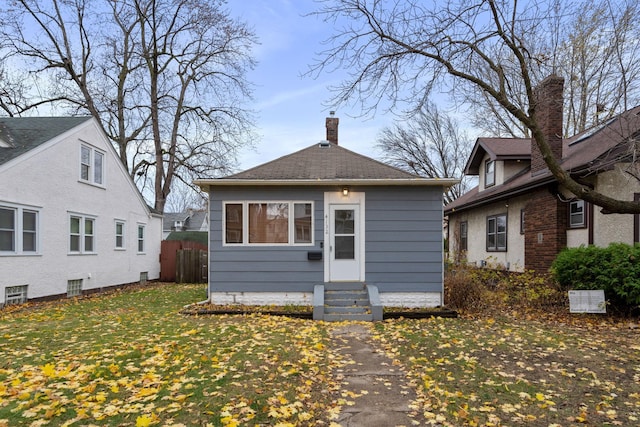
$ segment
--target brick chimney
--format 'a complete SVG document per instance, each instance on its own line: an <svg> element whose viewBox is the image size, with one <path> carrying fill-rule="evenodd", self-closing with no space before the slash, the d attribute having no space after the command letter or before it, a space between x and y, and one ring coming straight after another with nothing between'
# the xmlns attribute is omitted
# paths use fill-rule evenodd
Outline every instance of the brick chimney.
<svg viewBox="0 0 640 427"><path fill-rule="evenodd" d="M330 117L326 117L326 140L337 145L338 145L338 129L339 119L334 116L336 111L330 111Z"/></svg>
<svg viewBox="0 0 640 427"><path fill-rule="evenodd" d="M559 160L562 158L563 134L563 92L564 78L553 74L542 81L534 90L534 98L536 119L555 157ZM533 175L546 169L546 164L538 147L534 140L532 140L531 157L531 172Z"/></svg>

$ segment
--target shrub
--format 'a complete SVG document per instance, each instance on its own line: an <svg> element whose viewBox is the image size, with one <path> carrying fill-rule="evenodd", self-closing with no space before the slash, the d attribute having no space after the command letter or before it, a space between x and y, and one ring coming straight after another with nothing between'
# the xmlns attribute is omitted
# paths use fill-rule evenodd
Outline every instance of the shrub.
<svg viewBox="0 0 640 427"><path fill-rule="evenodd" d="M445 301L448 307L467 312L479 312L488 310L493 313L508 310L526 311L531 310L566 310L567 304L567 294L554 282L547 277L530 272L517 273L487 268L478 268L458 265L445 276Z"/></svg>
<svg viewBox="0 0 640 427"><path fill-rule="evenodd" d="M611 306L622 311L628 311L640 306L640 246L632 246L621 243L613 243L605 248L591 246L565 249L558 255L551 268L552 273L560 285L565 289L573 289L588 290L603 289Z"/></svg>

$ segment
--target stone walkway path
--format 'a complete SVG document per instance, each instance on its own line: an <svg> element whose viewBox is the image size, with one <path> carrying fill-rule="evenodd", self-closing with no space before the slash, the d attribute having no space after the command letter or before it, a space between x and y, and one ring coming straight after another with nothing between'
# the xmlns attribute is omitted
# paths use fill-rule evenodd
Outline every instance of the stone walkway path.
<svg viewBox="0 0 640 427"><path fill-rule="evenodd" d="M393 427L423 425L418 421L417 412L412 407L412 403L416 398L414 388L410 386L405 372L392 364L392 360L387 357L381 349L376 349L372 343L371 334L372 325L357 323L346 323L336 327L332 332L333 345L349 363L335 374L342 384L343 397L352 404L344 404L337 423L344 427Z"/></svg>

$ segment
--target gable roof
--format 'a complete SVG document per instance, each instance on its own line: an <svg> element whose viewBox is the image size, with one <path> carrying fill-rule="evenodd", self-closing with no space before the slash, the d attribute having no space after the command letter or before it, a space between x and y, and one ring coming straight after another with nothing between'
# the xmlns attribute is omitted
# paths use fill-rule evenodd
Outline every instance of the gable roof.
<svg viewBox="0 0 640 427"><path fill-rule="evenodd" d="M199 230L207 225L207 211L193 210L192 211L169 213L165 213L163 219L163 231L171 231L176 221L182 221L187 230Z"/></svg>
<svg viewBox="0 0 640 427"><path fill-rule="evenodd" d="M640 105L617 116L563 141L563 157L561 161L561 166L575 176L584 177L609 169L631 155L629 147L640 134ZM444 207L445 215L455 211L468 209L525 193L533 189L556 181L548 169L532 175L529 166L507 180L502 184L491 187L480 192L477 186ZM478 138L471 157L479 155L481 160L485 150L493 149L499 152L500 148L485 143L489 138ZM529 159L531 152L530 139L512 139L514 144L523 146L523 141L527 141L528 145ZM498 145L509 142L509 139L503 139ZM519 148L515 147L512 151L516 152ZM467 168L471 171L469 167L470 159Z"/></svg>
<svg viewBox="0 0 640 427"><path fill-rule="evenodd" d="M0 117L0 141L5 144L0 144L0 165L14 159L27 152L75 127L88 120L92 120L90 116L83 116L79 117Z"/></svg>
<svg viewBox="0 0 640 427"><path fill-rule="evenodd" d="M432 185L449 186L455 184L458 180L448 178L440 179L424 178L351 151L336 144L323 141L301 150L239 173L222 178L203 180L197 180L196 184L202 187L221 185L278 185L282 184L297 185L324 185L335 183L394 185Z"/></svg>
<svg viewBox="0 0 640 427"><path fill-rule="evenodd" d="M465 173L469 175L475 175L479 173L479 167L484 157L485 153L489 155L491 160L523 160L530 159L531 155L531 138L486 138L478 138L465 167Z"/></svg>

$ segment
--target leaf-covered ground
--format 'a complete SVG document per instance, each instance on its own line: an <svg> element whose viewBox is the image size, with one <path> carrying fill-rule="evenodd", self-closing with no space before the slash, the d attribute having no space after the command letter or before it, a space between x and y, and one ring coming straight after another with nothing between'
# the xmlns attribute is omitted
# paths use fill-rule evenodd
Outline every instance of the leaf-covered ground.
<svg viewBox="0 0 640 427"><path fill-rule="evenodd" d="M255 314L243 316L191 317L178 314L183 305L205 299L204 285L166 285L160 287L121 292L112 295L35 307L20 311L0 313L0 426L34 425L111 425L115 426L186 425L192 426L283 425L329 424L331 415L338 410L330 392L333 387L329 372L341 362L326 349L327 331L323 323Z"/></svg>
<svg viewBox="0 0 640 427"><path fill-rule="evenodd" d="M205 299L204 286L167 284L78 300L69 300L0 311L0 427L49 425L96 426L246 426L330 426L346 400L333 373L349 361L330 345L330 331L337 325L261 314L209 316L186 316L179 314L184 305ZM418 396L416 425L468 426L514 426L640 425L640 332L612 322L581 318L544 320L511 315L497 318L394 320L365 325L372 330L374 342L407 371Z"/></svg>
<svg viewBox="0 0 640 427"><path fill-rule="evenodd" d="M589 317L571 318L567 316L541 321L535 318L519 319L513 316L481 319L439 319L377 323L375 337L392 357L409 372L420 396L417 403L422 409L424 424L443 426L501 426L524 425L557 427L562 426L640 426L640 333L624 324Z"/></svg>

